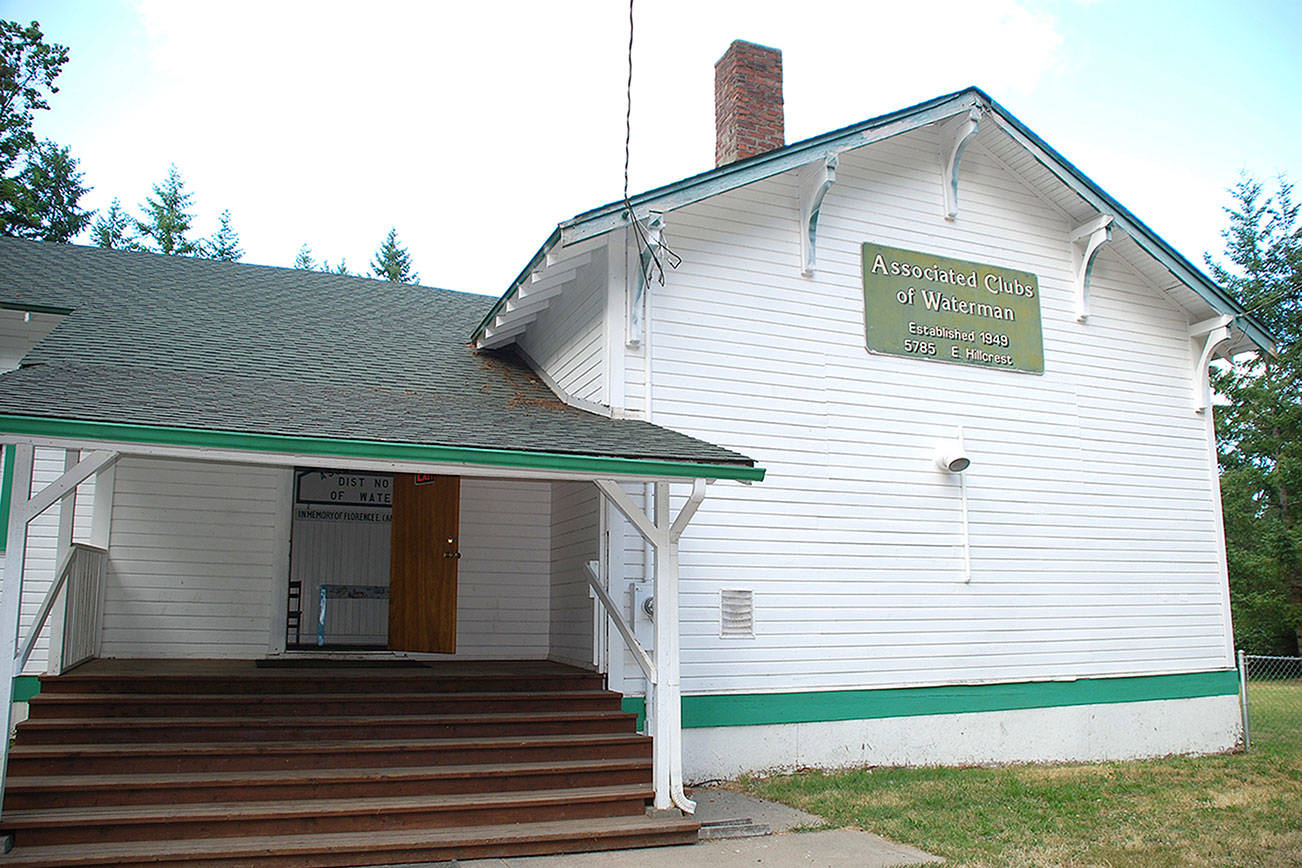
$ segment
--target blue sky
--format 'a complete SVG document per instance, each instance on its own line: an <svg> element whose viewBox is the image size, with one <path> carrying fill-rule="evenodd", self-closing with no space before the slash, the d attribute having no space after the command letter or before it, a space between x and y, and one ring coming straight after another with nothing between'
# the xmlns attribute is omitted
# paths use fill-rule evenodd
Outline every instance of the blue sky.
<svg viewBox="0 0 1302 868"><path fill-rule="evenodd" d="M230 209L249 262L288 266L303 242L318 256L362 270L391 224L396 226L426 284L500 293L558 221L621 195L627 7L621 0L449 3L228 2L203 4L168 0L0 2L4 18L40 21L48 37L69 46L72 55L37 133L71 146L94 189L88 204L103 208L115 195L133 210L174 162L195 194L201 232L211 231L222 208ZM1220 248L1227 189L1243 169L1260 177L1302 178L1302 133L1296 85L1302 78L1302 3L1075 0L905 3L637 0L632 188L646 189L711 167L713 159L712 65L734 37L783 49L788 141L797 140L973 84L983 88L1194 261Z"/></svg>

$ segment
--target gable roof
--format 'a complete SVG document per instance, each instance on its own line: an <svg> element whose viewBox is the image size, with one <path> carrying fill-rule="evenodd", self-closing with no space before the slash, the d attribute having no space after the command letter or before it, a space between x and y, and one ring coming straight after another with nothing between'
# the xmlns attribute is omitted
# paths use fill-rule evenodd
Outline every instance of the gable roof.
<svg viewBox="0 0 1302 868"><path fill-rule="evenodd" d="M637 220L646 220L651 213L670 211L822 159L926 126L975 109L989 118L1051 174L1083 200L1095 214L1107 215L1151 258L1218 313L1232 316L1235 329L1256 347L1273 355L1276 343L1264 326L1216 283L1052 147L979 88L971 87L714 169L631 197L628 201ZM558 225L529 263L469 336L472 342L482 339L485 330L507 303L557 248L573 245L629 225L628 206L622 199L581 213Z"/></svg>
<svg viewBox="0 0 1302 868"><path fill-rule="evenodd" d="M370 442L375 456L392 456L392 446L422 447L405 453L412 460L461 460L556 468L555 455L612 461L587 465L655 475L758 479L764 475L743 455L647 422L608 418L563 404L516 355L472 351L464 339L490 301L484 296L292 269L266 267L0 238L0 306L68 310L70 315L23 358L22 367L0 377L0 433L63 432L148 442L195 442L199 433L221 432L236 447L351 455Z"/></svg>

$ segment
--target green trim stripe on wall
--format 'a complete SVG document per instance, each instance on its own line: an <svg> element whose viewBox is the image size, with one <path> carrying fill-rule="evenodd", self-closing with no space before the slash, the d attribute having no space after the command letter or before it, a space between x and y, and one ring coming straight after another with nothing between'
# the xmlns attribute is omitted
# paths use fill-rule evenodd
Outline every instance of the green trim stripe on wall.
<svg viewBox="0 0 1302 868"><path fill-rule="evenodd" d="M29 700L40 692L40 681L39 676L31 675L24 675L13 678L12 702L25 702Z"/></svg>
<svg viewBox="0 0 1302 868"><path fill-rule="evenodd" d="M440 462L598 474L622 474L657 477L700 478L762 482L765 469L744 464L721 464L471 447L466 447L224 431L9 415L0 415L0 433L113 442L344 457L391 461Z"/></svg>
<svg viewBox="0 0 1302 868"><path fill-rule="evenodd" d="M1239 674L1233 669L1183 674L1080 679L1076 680L975 685L755 694L694 695L682 697L683 728L784 724L1014 710L1237 695ZM644 697L625 697L622 710L638 714L639 729L645 721Z"/></svg>
<svg viewBox="0 0 1302 868"><path fill-rule="evenodd" d="M3 477L0 483L0 553L4 553L7 549L7 540L14 471L14 450L6 445L3 449Z"/></svg>

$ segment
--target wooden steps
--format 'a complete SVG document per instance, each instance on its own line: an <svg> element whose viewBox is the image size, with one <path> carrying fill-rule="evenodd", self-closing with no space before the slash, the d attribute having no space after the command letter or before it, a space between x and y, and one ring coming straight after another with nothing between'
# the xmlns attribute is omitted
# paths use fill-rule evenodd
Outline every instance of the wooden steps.
<svg viewBox="0 0 1302 868"><path fill-rule="evenodd" d="M457 766L354 768L303 770L75 775L24 777L10 776L6 782L5 807L15 810L47 810L71 806L140 805L164 801L172 803L295 800L314 798L358 798L408 795L522 791L578 786L642 784L649 780L651 765L650 759L628 758Z"/></svg>
<svg viewBox="0 0 1302 868"><path fill-rule="evenodd" d="M637 715L616 711L591 712L551 712L506 714L408 715L393 717L333 717L322 715L270 718L248 716L163 718L135 716L124 718L94 718L90 728L86 719L30 719L25 722L24 739L27 744L67 744L72 741L96 743L128 744L240 742L292 742L305 739L332 741L366 738L472 738L478 736L512 736L536 734L617 733L630 731Z"/></svg>
<svg viewBox="0 0 1302 868"><path fill-rule="evenodd" d="M700 824L684 819L650 821L643 817L611 817L607 818L544 823L523 823L455 829L373 833L362 837L347 832L304 836L245 837L161 842L146 855L134 844L106 844L94 847L60 846L21 848L4 857L5 865L32 868L51 866L115 866L119 868L140 868L158 865L182 865L188 868L333 868L341 866L398 864L644 847L695 843Z"/></svg>
<svg viewBox="0 0 1302 868"><path fill-rule="evenodd" d="M279 717L296 714L308 702L317 713L334 716L395 716L419 714L496 713L532 713L552 711L619 711L621 697L606 690L556 690L539 693L514 691L483 693L399 693L384 695L340 695L336 693L258 695L233 695L188 693L135 696L129 708L121 708L113 695L100 692L38 694L29 703L42 718L143 717L195 717L244 715L260 717Z"/></svg>
<svg viewBox="0 0 1302 868"><path fill-rule="evenodd" d="M396 668L302 667L230 671L236 663L151 661L126 667L97 660L69 675L45 679L11 750L2 820L18 846L4 861L13 865L370 865L691 843L698 827L691 819L646 817L651 791L650 739L634 732L634 716L620 711L621 696L601 688L599 676L557 664L509 662Z"/></svg>

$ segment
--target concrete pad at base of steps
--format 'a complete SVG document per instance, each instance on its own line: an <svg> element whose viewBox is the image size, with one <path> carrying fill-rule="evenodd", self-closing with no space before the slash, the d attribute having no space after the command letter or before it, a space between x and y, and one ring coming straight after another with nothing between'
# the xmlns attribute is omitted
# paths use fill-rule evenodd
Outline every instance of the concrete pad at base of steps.
<svg viewBox="0 0 1302 868"><path fill-rule="evenodd" d="M458 861L457 868L665 868L670 865L676 868L754 868L759 865L784 868L883 868L944 862L940 858L908 846L893 843L869 833L852 828L809 832L794 832L744 839L709 841L694 845L536 857L519 857Z"/></svg>
<svg viewBox="0 0 1302 868"><path fill-rule="evenodd" d="M761 865L776 868L884 868L944 862L941 858L854 828L803 832L788 831L802 827L816 827L824 822L822 818L793 808L721 787L695 787L690 794L697 804L695 816L702 824L724 823L742 818L770 827L776 834L760 837L703 841L694 845L544 856L495 858L428 864L409 868L562 868L737 868Z"/></svg>

